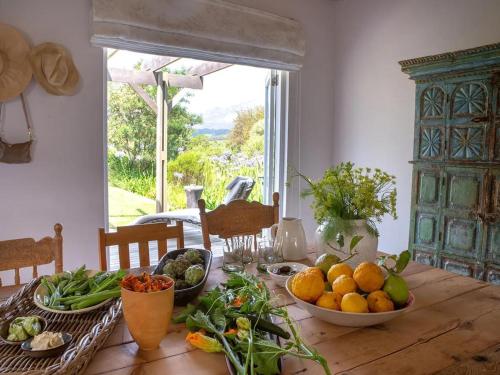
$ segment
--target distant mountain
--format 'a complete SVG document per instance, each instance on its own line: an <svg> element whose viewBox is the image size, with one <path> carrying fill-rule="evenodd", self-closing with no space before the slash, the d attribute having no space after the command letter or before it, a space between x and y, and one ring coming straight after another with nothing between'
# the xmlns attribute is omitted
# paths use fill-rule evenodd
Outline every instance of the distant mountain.
<svg viewBox="0 0 500 375"><path fill-rule="evenodd" d="M193 134L194 136L203 135L209 136L212 137L222 138L228 135L230 131L230 129L218 129L204 128L200 128L198 129L194 129Z"/></svg>

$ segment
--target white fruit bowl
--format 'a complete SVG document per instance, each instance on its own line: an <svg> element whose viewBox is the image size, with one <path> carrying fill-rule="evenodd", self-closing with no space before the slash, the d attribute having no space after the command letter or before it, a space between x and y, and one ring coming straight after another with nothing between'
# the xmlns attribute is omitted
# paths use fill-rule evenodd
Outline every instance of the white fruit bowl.
<svg viewBox="0 0 500 375"><path fill-rule="evenodd" d="M286 283L286 290L298 305L303 309L309 312L313 316L326 322L341 326L354 327L364 327L371 326L383 323L393 319L405 313L413 304L415 300L414 295L410 292L408 302L406 306L402 308L393 311L377 313L353 313L338 311L317 306L297 298L291 291L291 282L294 276L290 276Z"/></svg>

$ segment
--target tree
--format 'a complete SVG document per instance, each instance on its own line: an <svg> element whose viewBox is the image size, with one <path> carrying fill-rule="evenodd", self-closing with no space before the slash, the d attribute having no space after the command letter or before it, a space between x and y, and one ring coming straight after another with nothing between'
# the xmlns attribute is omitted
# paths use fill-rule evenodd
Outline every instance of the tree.
<svg viewBox="0 0 500 375"><path fill-rule="evenodd" d="M236 151L240 151L241 147L247 142L250 137L250 133L252 128L254 124L260 120L264 119L264 106L258 106L251 108L237 111L237 115L234 121L234 126L229 134L228 141L232 148L236 150Z"/></svg>
<svg viewBox="0 0 500 375"><path fill-rule="evenodd" d="M109 142L114 150L124 154L128 160L131 168L135 168L140 171L153 170L156 157L156 115L153 111L133 90L129 85L110 83L109 87L108 110L108 120ZM185 95L174 107L171 100L178 94L181 88L169 87L167 100L169 112L168 121L167 159L172 160L176 158L180 149L185 148L191 138L193 125L203 122L201 116L189 112L186 107L189 102L189 95ZM152 98L156 98L156 86L144 86L143 88Z"/></svg>
<svg viewBox="0 0 500 375"><path fill-rule="evenodd" d="M133 90L130 86L121 84L109 84L108 112L108 128L110 145L115 151L124 155L127 159L129 164L129 168L135 168L140 171L144 171L150 169L154 169L156 146L156 115Z"/></svg>

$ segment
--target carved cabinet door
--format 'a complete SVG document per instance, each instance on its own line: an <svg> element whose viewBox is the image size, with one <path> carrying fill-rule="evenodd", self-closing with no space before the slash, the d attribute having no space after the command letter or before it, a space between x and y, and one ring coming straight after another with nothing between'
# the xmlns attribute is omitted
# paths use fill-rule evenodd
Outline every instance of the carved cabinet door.
<svg viewBox="0 0 500 375"><path fill-rule="evenodd" d="M492 110L493 82L491 77L487 79L473 79L457 81L447 81L446 88L448 101L447 103L446 152L445 159L455 161L486 161L490 159L490 149L492 146L490 140L490 135L493 129L492 118Z"/></svg>
<svg viewBox="0 0 500 375"><path fill-rule="evenodd" d="M499 162L500 162L500 73L494 75L493 80L493 89L492 106L494 115L493 130L492 128L491 143L492 143L491 147L493 151L493 160Z"/></svg>
<svg viewBox="0 0 500 375"><path fill-rule="evenodd" d="M417 262L434 266L437 264L439 250L441 246L439 235L441 197L440 193L441 179L441 168L428 165L422 166L414 166L413 177L413 183L414 189L412 199L410 247L413 251L414 258Z"/></svg>
<svg viewBox="0 0 500 375"><path fill-rule="evenodd" d="M482 270L479 266L483 260L482 248L483 224L483 218L485 206L485 184L487 169L479 168L455 167L446 167L444 171L442 191L443 199L440 223L441 225L442 241L441 264L444 269L464 275L478 277Z"/></svg>
<svg viewBox="0 0 500 375"><path fill-rule="evenodd" d="M485 256L487 264L485 277L487 281L498 284L500 284L500 169L492 169L490 172L491 179L489 207L485 216Z"/></svg>
<svg viewBox="0 0 500 375"><path fill-rule="evenodd" d="M442 161L445 157L445 132L447 105L445 86L442 82L434 82L430 83L417 84L416 103L416 117L414 157L415 160L429 161Z"/></svg>

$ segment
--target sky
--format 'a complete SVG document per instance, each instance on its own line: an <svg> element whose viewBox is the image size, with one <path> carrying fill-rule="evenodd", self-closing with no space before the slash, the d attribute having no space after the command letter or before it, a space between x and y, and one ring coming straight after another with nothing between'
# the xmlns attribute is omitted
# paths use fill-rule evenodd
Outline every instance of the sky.
<svg viewBox="0 0 500 375"><path fill-rule="evenodd" d="M184 89L183 92L191 94L187 108L191 112L201 115L203 119L203 123L196 128L227 129L232 128L234 119L238 110L250 108L259 105L264 106L265 98L265 83L269 70L239 65L232 66L204 77L204 86L202 90ZM146 61L152 56L123 50L113 55L108 61L108 66L125 69L132 69L140 61ZM181 59L169 65L170 70L186 69L203 63L203 60Z"/></svg>

